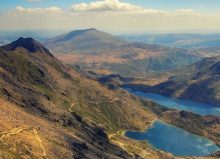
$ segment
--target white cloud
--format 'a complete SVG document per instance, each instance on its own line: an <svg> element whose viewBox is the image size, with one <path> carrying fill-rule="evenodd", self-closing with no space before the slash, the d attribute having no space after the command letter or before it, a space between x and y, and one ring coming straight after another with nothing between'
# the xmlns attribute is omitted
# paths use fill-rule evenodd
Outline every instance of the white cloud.
<svg viewBox="0 0 220 159"><path fill-rule="evenodd" d="M30 3L35 2L41 2L43 0L27 0L27 2L32 2Z"/></svg>
<svg viewBox="0 0 220 159"><path fill-rule="evenodd" d="M73 11L139 11L144 9L139 6L134 5L127 3L120 2L119 0L102 0L104 1L99 1L88 3L81 3L73 5L72 8Z"/></svg>
<svg viewBox="0 0 220 159"><path fill-rule="evenodd" d="M157 9L145 8L135 5L117 0L101 0L88 3L79 3L72 6L70 10L64 10L56 6L52 7L44 8L27 8L19 6L14 10L9 11L5 11L1 14L0 12L0 29L64 29L95 28L108 31L117 32L134 32L159 31L191 30L219 30L220 24L219 13L204 13L193 10L189 8L172 11L167 10L167 11Z"/></svg>
<svg viewBox="0 0 220 159"><path fill-rule="evenodd" d="M17 12L22 13L38 13L43 14L47 13L45 14L52 13L61 13L62 11L62 9L58 7L54 6L46 8L26 8L19 6L17 6L16 9Z"/></svg>
<svg viewBox="0 0 220 159"><path fill-rule="evenodd" d="M79 12L83 13L88 12L108 12L109 14L116 13L117 15L120 14L131 14L135 15L140 14L162 14L166 13L165 11L161 10L152 9L148 8L143 8L139 6L135 5L129 3L121 2L118 0L101 0L103 1L98 1L87 3L82 3L76 4L71 7L71 10L74 12Z"/></svg>
<svg viewBox="0 0 220 159"><path fill-rule="evenodd" d="M173 13L183 15L194 16L198 16L202 14L192 9L180 9L176 11Z"/></svg>

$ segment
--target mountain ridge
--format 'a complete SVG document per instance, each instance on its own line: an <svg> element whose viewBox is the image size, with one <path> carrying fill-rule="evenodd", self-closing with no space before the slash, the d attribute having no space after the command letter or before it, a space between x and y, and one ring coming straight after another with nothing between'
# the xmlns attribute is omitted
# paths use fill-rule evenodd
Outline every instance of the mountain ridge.
<svg viewBox="0 0 220 159"><path fill-rule="evenodd" d="M153 119L155 115L142 107L141 101L129 99L129 95L124 92L113 92L102 86L96 82L83 77L72 69L64 65L54 57L47 54L47 52L30 52L28 47L24 48L20 47L22 45L15 45L20 46L9 50L3 46L0 50L0 101L1 105L0 118L0 130L9 135L5 137L0 134L0 139L5 142L0 142L0 157L9 159L17 157L24 158L25 155L31 158L43 157L56 159L65 157L66 158L136 158L116 144L109 140L107 133L115 132L120 129L130 128L133 129L139 129ZM39 139L43 146L39 148ZM9 133L19 132L14 136ZM8 145L14 149L8 149ZM17 144L13 145L14 141ZM13 44L18 42L16 40Z"/></svg>
<svg viewBox="0 0 220 159"><path fill-rule="evenodd" d="M46 48L40 43L32 38L28 37L28 38L19 37L21 38L19 38L15 41L9 44L2 46L0 47L3 49L7 51L13 51L20 47L23 48L32 53L40 52L42 53L46 53L51 56L54 56L49 52L50 51Z"/></svg>

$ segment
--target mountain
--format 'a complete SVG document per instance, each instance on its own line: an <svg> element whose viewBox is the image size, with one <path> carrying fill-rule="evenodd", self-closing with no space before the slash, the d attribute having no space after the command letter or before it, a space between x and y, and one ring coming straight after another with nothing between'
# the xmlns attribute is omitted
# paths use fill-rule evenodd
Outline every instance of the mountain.
<svg viewBox="0 0 220 159"><path fill-rule="evenodd" d="M73 76L71 71L54 58L40 43L30 38L19 38L18 40L10 44L0 48L0 65L1 103L3 104L1 108L1 128L8 137L1 133L1 139L5 143L0 145L1 149L0 156L8 158L23 158L29 156L29 158L41 157L46 158L75 158L82 158L90 156L98 157L118 158L122 157L131 158L127 153L118 147L109 143L107 136L103 131L103 129L99 128L94 124L87 124L80 116L73 112L73 106L77 108L76 99L80 100L79 104L83 104L85 108L89 103L85 104L82 99L78 98L74 93L80 90L83 97L83 88L79 86L80 82L77 76ZM96 90L97 92L98 87L94 87ZM72 88L76 91L71 91ZM97 94L94 91L94 96ZM10 135L10 133L15 135Z"/></svg>
<svg viewBox="0 0 220 159"><path fill-rule="evenodd" d="M151 92L160 93L165 95L198 101L210 103L212 103L215 105L219 106L220 102L220 79L219 81L220 73L220 56L216 57L206 58L192 65L169 73L169 77L168 75L160 75L153 79L159 78L157 77L162 78L166 76L167 79L163 81L158 84L152 86L139 84L137 82L132 87L147 92Z"/></svg>
<svg viewBox="0 0 220 159"><path fill-rule="evenodd" d="M85 69L91 70L95 70L99 73L110 74L119 74L125 76L145 76L151 73L165 71L176 68L191 64L199 60L200 56L195 55L192 51L189 51L185 49L171 48L158 45L152 45L136 42L132 43L122 40L107 33L101 32L97 30L93 29L89 29L85 30L81 30L73 31L64 35L59 36L48 40L44 43L53 53L59 59L65 63L73 65L77 65Z"/></svg>
<svg viewBox="0 0 220 159"><path fill-rule="evenodd" d="M31 53L39 52L41 53L45 53L51 56L53 55L51 54L50 54L49 50L43 46L38 42L31 38L24 38L22 37L17 40L9 44L2 46L1 48L6 51L13 51L17 49L18 48L23 48L30 52Z"/></svg>
<svg viewBox="0 0 220 159"><path fill-rule="evenodd" d="M181 112L167 109L153 103L131 95L121 89L117 89L113 91L95 81L86 78L71 68L63 64L54 57L43 45L31 38L20 38L10 44L0 47L0 153L0 158L14 159L15 158L38 158L59 159L64 158L69 159L76 158L97 159L101 158L112 159L148 158L157 159L174 159L179 158L164 152L153 149L145 142L139 142L129 139L121 134L126 130L140 130L149 126L157 118L163 119L185 129L191 122L196 123L204 121L202 128L198 126L194 125L194 133L200 132L206 128L205 134L211 139L219 144L219 141L214 132L219 129L212 130L211 128L218 126L219 120L214 117L208 117L204 118L191 114L186 118L182 119ZM115 75L111 76L123 81L131 81L134 80ZM184 120L184 124L178 124L179 120ZM175 119L170 117L175 116ZM209 121L208 125L205 123Z"/></svg>
<svg viewBox="0 0 220 159"><path fill-rule="evenodd" d="M52 50L54 54L60 54L73 52L78 50L83 52L89 49L104 49L113 48L125 43L124 41L117 38L107 33L99 31L95 29L91 28L91 29L82 30L78 30L70 32L66 34L50 39L45 42L46 46Z"/></svg>
<svg viewBox="0 0 220 159"><path fill-rule="evenodd" d="M139 154L136 149L129 147L129 145L137 145L147 147L148 156L153 156L157 155L167 159L169 155L163 152L153 150L144 143L139 143L126 139L122 136L117 136L118 130L139 130L150 124L156 118L156 114L150 109L156 105L147 101L144 102L137 98L130 95L124 91L120 90L111 91L97 82L88 79L79 74L69 67L64 65L55 58L43 45L31 38L20 38L10 44L0 47L0 105L1 109L0 114L0 158L5 158L9 159L16 158L50 158L48 159L72 158L138 158Z"/></svg>
<svg viewBox="0 0 220 159"><path fill-rule="evenodd" d="M202 56L207 57L212 57L219 56L220 54L220 46L216 46L212 47L208 47L195 50Z"/></svg>
<svg viewBox="0 0 220 159"><path fill-rule="evenodd" d="M179 33L175 34L156 34L136 35L121 35L120 37L123 39L133 42L141 42L151 44L155 44L167 46L171 46L181 48L196 49L200 49L204 48L213 47L219 46L220 42L220 35L219 33L201 34L180 33Z"/></svg>

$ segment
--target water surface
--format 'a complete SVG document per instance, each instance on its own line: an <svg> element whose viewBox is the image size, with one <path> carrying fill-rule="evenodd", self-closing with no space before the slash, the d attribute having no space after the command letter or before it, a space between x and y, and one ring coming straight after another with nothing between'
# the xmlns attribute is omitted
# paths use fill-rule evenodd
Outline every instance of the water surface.
<svg viewBox="0 0 220 159"><path fill-rule="evenodd" d="M204 115L216 115L220 116L220 108L210 104L200 103L202 102L197 102L190 100L176 99L168 97L163 96L159 94L153 93L146 93L139 91L133 91L132 89L128 88L123 88L132 94L152 101L163 106L170 108L179 110L183 110L193 112L197 114Z"/></svg>
<svg viewBox="0 0 220 159"><path fill-rule="evenodd" d="M135 140L146 140L153 147L173 154L176 156L206 156L211 154L219 150L220 150L220 148L212 142L205 138L195 135L184 130L157 120L156 122L154 122L153 126L143 132L135 132L129 131L125 133L125 136Z"/></svg>

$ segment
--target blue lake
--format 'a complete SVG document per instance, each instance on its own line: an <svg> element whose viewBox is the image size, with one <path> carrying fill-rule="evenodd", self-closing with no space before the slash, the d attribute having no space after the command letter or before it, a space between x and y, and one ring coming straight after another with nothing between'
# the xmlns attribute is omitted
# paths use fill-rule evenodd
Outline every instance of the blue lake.
<svg viewBox="0 0 220 159"><path fill-rule="evenodd" d="M173 154L176 156L206 156L211 154L219 150L220 150L220 148L212 142L202 137L195 135L184 130L157 120L150 128L143 132L135 132L129 131L125 133L125 136L135 140L146 140L153 147Z"/></svg>
<svg viewBox="0 0 220 159"><path fill-rule="evenodd" d="M133 91L132 89L128 88L122 88L128 91L130 93L135 95L152 101L165 107L166 107L179 110L183 110L193 112L197 114L204 115L216 115L220 116L220 108L210 104L206 104L189 100L177 99L172 98L163 96L158 94L152 93L146 93L138 91Z"/></svg>

